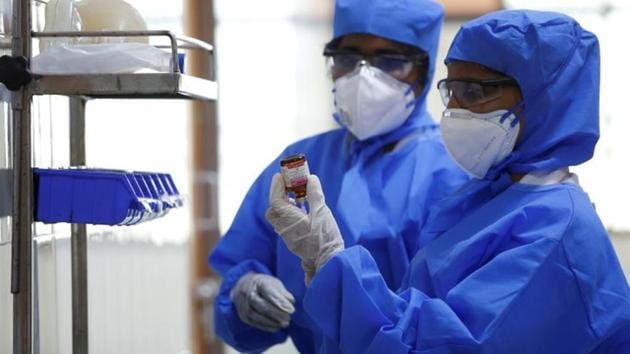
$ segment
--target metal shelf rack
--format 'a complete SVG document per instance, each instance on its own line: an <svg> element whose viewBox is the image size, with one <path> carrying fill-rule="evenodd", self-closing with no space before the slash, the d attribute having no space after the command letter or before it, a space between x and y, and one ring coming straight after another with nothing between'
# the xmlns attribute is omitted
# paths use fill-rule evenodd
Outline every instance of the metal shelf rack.
<svg viewBox="0 0 630 354"><path fill-rule="evenodd" d="M211 101L217 99L217 84L212 77L207 79L186 75L180 72L177 58L178 48L203 50L210 59L213 55L213 48L210 44L188 37L176 36L167 31L113 31L91 32L32 32L31 1L46 3L41 0L13 0L13 33L11 38L0 37L0 48L11 48L13 58L23 57L30 62L32 38L57 37L119 37L164 36L169 37L172 67L170 72L156 73L104 74L48 75L31 75L30 82L20 82L21 88L13 92L12 102L13 168L12 245L11 290L14 296L13 314L13 354L31 354L34 347L33 304L33 236L33 208L31 124L31 101L33 95L65 95L70 97L70 162L72 166L85 165L85 105L89 99L106 98L132 99L137 98L180 98ZM88 353L87 254L87 233L85 224L73 224L71 229L73 353Z"/></svg>
<svg viewBox="0 0 630 354"><path fill-rule="evenodd" d="M188 37L175 35L168 31L100 31L96 32L36 32L32 33L33 38L58 37L140 37L163 36L168 37L171 45L162 47L169 47L171 54L171 71L162 73L89 74L39 75L34 76L31 88L33 95L55 95L82 96L90 98L122 98L126 99L141 98L177 98L205 100L216 100L218 93L216 81L191 76L181 73L178 64L178 48L203 50L208 56L212 55L214 48L210 44ZM182 41L184 45L177 44Z"/></svg>
<svg viewBox="0 0 630 354"><path fill-rule="evenodd" d="M155 98L166 99L171 98L211 100L217 96L217 86L214 82L178 73L138 73L136 74L97 74L75 75L48 75L36 78L32 84L33 95L52 95L83 96L89 98L118 98L122 99L147 98Z"/></svg>

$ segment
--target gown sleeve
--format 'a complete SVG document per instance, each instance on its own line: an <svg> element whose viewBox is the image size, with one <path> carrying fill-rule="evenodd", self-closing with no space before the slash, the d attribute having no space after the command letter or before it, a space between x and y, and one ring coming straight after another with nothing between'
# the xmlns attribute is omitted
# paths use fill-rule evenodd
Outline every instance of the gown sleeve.
<svg viewBox="0 0 630 354"><path fill-rule="evenodd" d="M590 352L603 342L618 327L630 323L628 287L604 230L591 227L585 222L563 231L574 235L556 238L540 236L558 231L558 225L524 228L516 238L507 239L502 244L474 242L455 246L470 248L464 254L476 262L463 263L456 269L437 278L432 275L442 271L435 266L454 266L427 262L424 248L413 260L407 282L397 293L387 288L370 253L360 246L351 247L334 256L316 275L305 296L305 308L327 338L344 353L566 353ZM618 338L614 346L622 347L628 343ZM544 224L543 214L536 219Z"/></svg>

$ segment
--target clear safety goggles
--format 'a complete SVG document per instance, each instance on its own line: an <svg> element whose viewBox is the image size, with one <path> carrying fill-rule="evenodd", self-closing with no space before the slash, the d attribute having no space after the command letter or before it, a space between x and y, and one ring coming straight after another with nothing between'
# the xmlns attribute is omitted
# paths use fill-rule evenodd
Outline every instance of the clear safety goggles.
<svg viewBox="0 0 630 354"><path fill-rule="evenodd" d="M454 99L461 108L468 108L477 105L489 102L503 96L503 88L506 86L518 86L518 84L514 79L508 78L483 80L465 79L454 79L443 79L438 82L437 87L440 93L441 98L444 105L448 106L450 100Z"/></svg>
<svg viewBox="0 0 630 354"><path fill-rule="evenodd" d="M334 79L345 75L353 71L360 65L364 65L368 64L377 68L385 72L399 80L405 79L411 72L415 65L419 65L423 63L426 56L421 54L413 55L390 53L386 53L370 55L364 55L353 51L327 50L323 51L327 59L327 68Z"/></svg>

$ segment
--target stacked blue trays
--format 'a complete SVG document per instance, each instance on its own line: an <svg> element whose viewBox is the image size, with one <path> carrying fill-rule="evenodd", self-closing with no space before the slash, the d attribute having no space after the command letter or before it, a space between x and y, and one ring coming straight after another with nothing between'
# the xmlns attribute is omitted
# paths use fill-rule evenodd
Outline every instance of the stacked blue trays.
<svg viewBox="0 0 630 354"><path fill-rule="evenodd" d="M59 169L37 169L33 169L36 201L35 210L35 220L50 223L64 222L69 223L109 225L133 225L163 216L172 209L183 205L183 200L169 174L81 168Z"/></svg>

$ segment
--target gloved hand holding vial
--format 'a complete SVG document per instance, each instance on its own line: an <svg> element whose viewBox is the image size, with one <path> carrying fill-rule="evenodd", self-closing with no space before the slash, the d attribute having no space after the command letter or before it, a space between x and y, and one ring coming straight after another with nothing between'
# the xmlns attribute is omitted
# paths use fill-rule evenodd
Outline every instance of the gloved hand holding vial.
<svg viewBox="0 0 630 354"><path fill-rule="evenodd" d="M327 261L337 253L343 250L345 246L342 236L332 212L326 204L325 198L319 178L314 175L307 175L307 187L310 200L309 211L305 213L301 211L287 199L283 186L283 179L279 174L273 175L269 198L269 207L265 216L290 251L301 259L301 266L305 273L305 283L308 285L315 274Z"/></svg>

